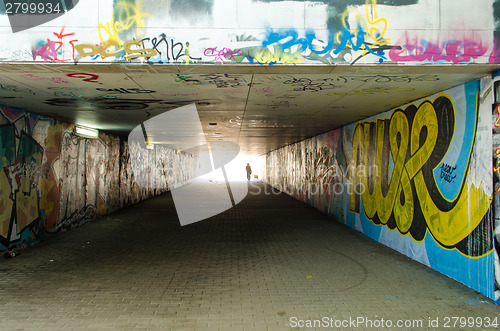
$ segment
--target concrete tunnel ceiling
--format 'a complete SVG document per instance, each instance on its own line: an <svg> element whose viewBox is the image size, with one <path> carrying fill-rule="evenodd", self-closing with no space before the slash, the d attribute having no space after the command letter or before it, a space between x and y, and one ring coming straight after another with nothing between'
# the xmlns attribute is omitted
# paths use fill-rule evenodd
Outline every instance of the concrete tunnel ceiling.
<svg viewBox="0 0 500 331"><path fill-rule="evenodd" d="M408 103L412 101L486 75L497 69L499 65L429 66L401 66L389 65L367 66L284 66L262 67L257 66L197 65L180 66L132 64L124 65L59 64L47 65L23 64L1 64L2 80L1 101L4 105L115 133L125 137L136 126L157 115L184 105L196 103L207 141L229 141L239 143L242 153L259 155L283 146ZM15 91L9 91L9 86L15 87Z"/></svg>

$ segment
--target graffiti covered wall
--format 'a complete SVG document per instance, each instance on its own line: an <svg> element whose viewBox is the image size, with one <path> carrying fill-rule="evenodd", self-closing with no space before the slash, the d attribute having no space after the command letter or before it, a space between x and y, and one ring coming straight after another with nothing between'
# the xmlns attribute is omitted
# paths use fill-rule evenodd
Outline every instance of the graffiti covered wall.
<svg viewBox="0 0 500 331"><path fill-rule="evenodd" d="M131 169L128 144L111 135L100 133L98 139L84 138L74 135L72 126L49 118L0 105L0 251L18 249L44 239L59 231L72 228L95 218L117 210L122 207L161 193L170 188L166 185L153 185L159 181L168 182L172 188L182 184L194 175L194 160L191 156L183 154L177 155L173 150L158 147L153 151L143 151L143 157L148 158L153 162L166 161L167 179L156 174L147 174L152 185L148 188L140 187L136 184Z"/></svg>
<svg viewBox="0 0 500 331"><path fill-rule="evenodd" d="M268 181L275 187L317 208L374 239L493 298L494 294L494 266L492 210L491 151L491 110L492 98L491 77L453 88L356 123L268 153L266 168Z"/></svg>
<svg viewBox="0 0 500 331"><path fill-rule="evenodd" d="M11 3L0 3L1 61L74 62L136 62L189 64L194 63L239 63L268 65L279 64L304 64L407 63L498 63L500 50L496 29L500 18L498 0L485 0L473 4L467 0L446 1L442 0L385 0L317 1L247 0L234 1L218 0L170 0L154 1L132 0L102 0L70 1L56 0L44 5L44 2L16 6Z"/></svg>

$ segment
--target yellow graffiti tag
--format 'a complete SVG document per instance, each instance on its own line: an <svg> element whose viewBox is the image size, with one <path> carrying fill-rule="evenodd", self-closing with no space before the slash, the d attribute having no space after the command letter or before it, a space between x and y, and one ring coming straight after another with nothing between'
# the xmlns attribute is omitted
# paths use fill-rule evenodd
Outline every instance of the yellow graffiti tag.
<svg viewBox="0 0 500 331"><path fill-rule="evenodd" d="M133 58L142 57L153 57L157 55L158 53L155 49L149 48L145 48L143 41L134 40L130 40L130 41L125 42L123 46L126 54L126 59L128 60ZM140 46L137 48L132 49L132 46Z"/></svg>
<svg viewBox="0 0 500 331"><path fill-rule="evenodd" d="M38 186L40 194L40 199L39 208L44 211L44 220L46 228L51 228L57 222L58 216L58 207L60 199L58 181L51 167L54 161L58 159L60 154L62 135L65 130L69 129L68 124L58 123L49 127L47 132L47 136L44 141L46 149L45 150L46 161L49 166L49 171L47 174L47 178L42 178L39 183Z"/></svg>
<svg viewBox="0 0 500 331"><path fill-rule="evenodd" d="M31 188L31 180L25 176L20 176L20 185L19 192L16 192L16 213L17 229L17 233L19 233L27 226L33 221L38 218L39 214L38 209L38 196L36 188Z"/></svg>
<svg viewBox="0 0 500 331"><path fill-rule="evenodd" d="M349 7L344 11L341 18L344 28L358 38L359 38L358 34L362 31L365 31L367 35L371 40L370 46L374 47L378 47L390 44L390 39L383 37L387 29L388 24L386 19L378 16L377 9L377 0L366 0L365 5L366 19L359 10ZM338 31L335 40L340 44L341 42L343 31ZM361 45L362 55L363 56L370 52L365 48L365 45ZM353 46L348 43L345 47L353 48Z"/></svg>
<svg viewBox="0 0 500 331"><path fill-rule="evenodd" d="M109 41L116 44L121 45L122 43L119 37L119 32L128 30L135 25L136 29L136 35L139 36L141 28L145 26L144 18L150 16L149 14L142 11L141 9L140 0L137 0L133 3L126 1L120 1L114 4L112 18L111 16L111 21L104 24L98 24L98 31L101 42L103 45Z"/></svg>
<svg viewBox="0 0 500 331"><path fill-rule="evenodd" d="M114 5L111 21L104 24L99 23L97 27L101 45L87 44L80 44L75 46L75 48L82 57L97 55L99 54L104 57L109 57L118 56L127 43L123 43L119 36L119 32L130 30L135 24L136 30L136 35L139 36L141 28L145 26L145 22L144 18L150 16L149 14L141 11L140 0L137 0L136 3L121 1Z"/></svg>
<svg viewBox="0 0 500 331"><path fill-rule="evenodd" d="M99 55L103 57L115 57L120 55L120 51L122 46L114 41L109 40L102 45L82 44L76 45L75 48L79 54L83 57ZM155 57L158 53L154 48L145 48L143 41L133 39L133 40L126 41L123 45L123 49L125 52L127 60L140 57ZM109 50L112 46L114 49ZM137 46L134 48L132 47Z"/></svg>
<svg viewBox="0 0 500 331"><path fill-rule="evenodd" d="M4 238L8 237L13 203L12 199L10 198L11 192L11 188L9 180L6 174L4 169L1 169L0 172L0 236L4 237Z"/></svg>
<svg viewBox="0 0 500 331"><path fill-rule="evenodd" d="M367 26L369 35L372 39L377 42L376 45L385 45L389 44L389 39L382 39L387 29L387 20L384 18L378 18L377 10L376 6L378 1L374 0L367 0L365 4L366 16L368 22ZM379 24L384 27L380 30L378 27ZM370 7L371 2L371 15L369 9Z"/></svg>
<svg viewBox="0 0 500 331"><path fill-rule="evenodd" d="M452 247L468 236L479 224L488 210L491 199L481 187L468 186L466 182L462 183L460 195L452 202L449 210L439 209L429 191L422 168L426 165L434 150L438 139L439 123L433 103L427 100L420 104L411 124L411 128L405 113L401 110L395 110L389 121L381 118L375 122L364 122L357 125L353 134L349 177L353 186L350 192L350 210L359 213L361 201L367 218L371 219L378 218L381 224L386 224L393 214L398 231L405 235L414 221L415 199L418 198L419 206L428 228L433 237L442 245ZM393 166L389 181L389 162L386 154L389 153L393 161ZM416 197L412 191L412 180L415 188ZM358 190L361 184L363 191ZM384 145L388 138L388 146ZM421 141L424 136L426 141ZM422 135L423 130L427 133Z"/></svg>
<svg viewBox="0 0 500 331"><path fill-rule="evenodd" d="M109 43L119 45L123 44L122 43L117 32L113 29L112 24L113 23L107 22L106 25L101 24L98 24L98 29L99 37L101 41L101 45L105 45Z"/></svg>
<svg viewBox="0 0 500 331"><path fill-rule="evenodd" d="M299 52L289 53L286 49L284 53L279 50L279 46L274 45L274 49L272 53L268 48L260 49L254 52L252 56L258 63L263 64L272 64L276 63L283 64L297 64L302 63L302 60L300 59L301 55Z"/></svg>
<svg viewBox="0 0 500 331"><path fill-rule="evenodd" d="M117 42L112 40L109 40L104 43L100 45L86 44L81 44L75 45L75 49L76 49L80 56L84 57L89 56L100 55L103 57L112 57L119 56L122 48L122 45ZM110 50L108 49L114 46L114 49Z"/></svg>
<svg viewBox="0 0 500 331"><path fill-rule="evenodd" d="M140 35L140 29L145 26L144 18L150 16L149 14L142 11L141 8L141 0L136 0L135 4L127 1L120 1L114 5L113 16L117 16L119 18L115 21L112 17L112 26L114 31L117 32L129 30L131 28L135 25L136 27L136 35Z"/></svg>

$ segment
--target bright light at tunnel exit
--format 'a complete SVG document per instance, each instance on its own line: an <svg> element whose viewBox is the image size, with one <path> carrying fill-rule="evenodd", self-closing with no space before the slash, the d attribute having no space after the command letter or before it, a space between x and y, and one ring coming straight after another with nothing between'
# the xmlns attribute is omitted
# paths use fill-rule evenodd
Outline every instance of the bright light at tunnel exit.
<svg viewBox="0 0 500 331"><path fill-rule="evenodd" d="M252 169L251 180L253 181L257 180L261 180L263 168L264 156L251 155L239 154L230 162L224 165L225 170L229 181L233 182L240 181L247 181L246 170L246 164L249 163ZM220 170L216 171L207 174L199 177L201 179L206 180L210 180L218 182L224 182L224 176ZM254 178L256 174L259 178Z"/></svg>

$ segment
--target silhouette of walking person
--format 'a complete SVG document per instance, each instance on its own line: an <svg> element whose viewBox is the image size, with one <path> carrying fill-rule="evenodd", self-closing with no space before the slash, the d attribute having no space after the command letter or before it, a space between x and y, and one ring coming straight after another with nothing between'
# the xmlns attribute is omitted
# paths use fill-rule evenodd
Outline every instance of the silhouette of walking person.
<svg viewBox="0 0 500 331"><path fill-rule="evenodd" d="M251 165L250 167L249 163L247 163L246 168L247 175L247 179L250 180L252 172Z"/></svg>

